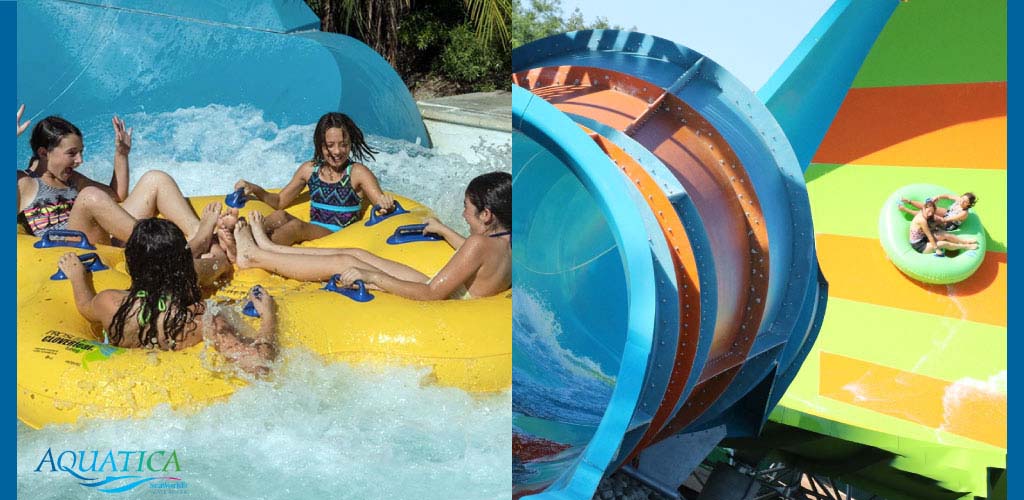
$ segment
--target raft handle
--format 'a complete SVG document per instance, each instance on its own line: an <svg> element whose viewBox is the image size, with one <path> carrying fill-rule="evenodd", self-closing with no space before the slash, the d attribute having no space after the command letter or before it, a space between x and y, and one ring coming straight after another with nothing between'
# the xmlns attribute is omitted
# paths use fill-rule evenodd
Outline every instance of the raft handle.
<svg viewBox="0 0 1024 500"><path fill-rule="evenodd" d="M366 290L365 283L361 280L357 280L353 283L358 286L358 289L343 287L339 288L335 282L340 278L340 274L334 274L328 281L322 290L338 293L358 302L367 302L374 299L374 296Z"/></svg>
<svg viewBox="0 0 1024 500"><path fill-rule="evenodd" d="M391 245L395 245L414 242L427 241L440 241L444 239L442 236L432 233L422 233L427 224L413 224L409 225L399 226L392 235L387 238L386 242Z"/></svg>
<svg viewBox="0 0 1024 500"><path fill-rule="evenodd" d="M33 245L36 248L47 248L64 246L89 250L95 250L95 248L88 240L87 236L81 231L65 229L52 229L43 234L40 240Z"/></svg>
<svg viewBox="0 0 1024 500"><path fill-rule="evenodd" d="M255 308L253 301L249 300L243 308L242 313L247 316L252 317L259 318L260 316L259 312ZM255 285L251 290L254 296L261 297L263 288L259 285Z"/></svg>
<svg viewBox="0 0 1024 500"><path fill-rule="evenodd" d="M398 200L394 200L394 210L388 214L378 215L377 212L382 208L378 205L373 205L370 210L370 218L365 224L366 227L372 226L389 218L398 215L408 213L408 211L402 207Z"/></svg>
<svg viewBox="0 0 1024 500"><path fill-rule="evenodd" d="M235 208L240 208L244 207L248 200L245 194L244 186L229 194L225 198L225 203L228 207Z"/></svg>
<svg viewBox="0 0 1024 500"><path fill-rule="evenodd" d="M85 266L88 271L93 272L109 269L109 267L103 264L96 252L89 253L78 255L79 261ZM65 280L68 278L62 270L58 269L58 271L49 278L52 280Z"/></svg>

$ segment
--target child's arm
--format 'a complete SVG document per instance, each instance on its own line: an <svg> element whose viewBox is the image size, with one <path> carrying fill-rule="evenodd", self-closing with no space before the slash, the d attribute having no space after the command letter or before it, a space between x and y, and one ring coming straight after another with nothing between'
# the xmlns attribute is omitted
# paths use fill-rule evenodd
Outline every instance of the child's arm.
<svg viewBox="0 0 1024 500"><path fill-rule="evenodd" d="M937 248L936 240L927 222L923 220L923 216L917 223L922 230L928 240L933 246Z"/></svg>
<svg viewBox="0 0 1024 500"><path fill-rule="evenodd" d="M235 185L234 189L244 188L246 196L251 196L275 209L283 209L288 207L302 191L307 183L312 172L312 162L304 162L296 171L289 183L278 193L272 193L267 191L259 185L243 180L239 180Z"/></svg>
<svg viewBox="0 0 1024 500"><path fill-rule="evenodd" d="M19 108L17 112L17 136L20 136L23 132L27 130L33 120L30 119L23 123L21 120L25 109L25 105L23 103Z"/></svg>
<svg viewBox="0 0 1024 500"><path fill-rule="evenodd" d="M113 116L112 121L115 133L115 144L114 171L109 186L114 196L115 201L119 202L125 200L128 195L129 171L129 162L128 157L132 144L132 128L126 129L124 121L116 116Z"/></svg>
<svg viewBox="0 0 1024 500"><path fill-rule="evenodd" d="M128 157L132 144L132 129L126 129L123 120L115 116L112 120L115 133L115 145L114 170L109 184L102 184L76 171L72 172L72 182L79 191L88 186L93 186L107 193L116 202L123 202L128 197L129 171L129 162Z"/></svg>
<svg viewBox="0 0 1024 500"><path fill-rule="evenodd" d="M382 215L390 212L394 210L394 199L389 195L382 191L377 178L366 166L359 163L352 164L351 177L353 188L357 190L361 197L368 198L372 204L379 206L383 211Z"/></svg>
<svg viewBox="0 0 1024 500"><path fill-rule="evenodd" d="M466 240L466 238L462 236L452 229L433 217L429 217L424 220L426 226L423 231L424 234L429 233L437 234L443 237L450 246L457 250L463 245Z"/></svg>
<svg viewBox="0 0 1024 500"><path fill-rule="evenodd" d="M465 284L482 266L484 249L479 235L468 239L439 273L428 284L401 280L381 271L351 268L341 273L340 285L347 286L357 280L362 280L369 284L373 284L390 293L414 300L443 300L449 298L457 289Z"/></svg>
<svg viewBox="0 0 1024 500"><path fill-rule="evenodd" d="M116 291L104 291L97 295L91 278L91 274L87 272L75 253L70 252L63 255L59 261L59 266L68 278L71 284L76 308L83 317L91 322L104 323L107 318L109 307L105 307L106 303L111 301L108 293Z"/></svg>

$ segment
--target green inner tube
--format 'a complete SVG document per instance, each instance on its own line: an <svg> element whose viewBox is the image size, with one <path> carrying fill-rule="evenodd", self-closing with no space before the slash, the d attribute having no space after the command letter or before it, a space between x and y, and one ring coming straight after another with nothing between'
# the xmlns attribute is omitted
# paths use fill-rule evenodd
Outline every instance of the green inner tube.
<svg viewBox="0 0 1024 500"><path fill-rule="evenodd" d="M909 241L909 230L912 216L899 210L902 198L920 201L942 194L948 194L953 192L940 186L924 184L916 184L903 187L894 192L884 203L879 218L879 236L881 244L888 257L904 274L924 283L939 284L948 284L960 282L972 275L980 266L985 256L987 243L984 230L978 216L972 210L959 229L950 233L959 237L978 241L980 247L976 250L947 251L947 257L938 257L933 254L921 254L913 249ZM947 208L954 202L948 200L940 200L935 203L940 207Z"/></svg>

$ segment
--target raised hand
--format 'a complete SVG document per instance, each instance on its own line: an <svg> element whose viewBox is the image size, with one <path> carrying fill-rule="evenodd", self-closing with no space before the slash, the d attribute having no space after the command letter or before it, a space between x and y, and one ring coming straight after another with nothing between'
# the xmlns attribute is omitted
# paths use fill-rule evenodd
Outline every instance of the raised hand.
<svg viewBox="0 0 1024 500"><path fill-rule="evenodd" d="M23 103L19 108L17 112L17 136L19 136L28 128L31 123L31 119L23 123L21 121L25 108Z"/></svg>
<svg viewBox="0 0 1024 500"><path fill-rule="evenodd" d="M126 129L124 121L115 115L112 119L112 122L115 133L115 146L116 154L127 156L130 152L132 145L132 128Z"/></svg>

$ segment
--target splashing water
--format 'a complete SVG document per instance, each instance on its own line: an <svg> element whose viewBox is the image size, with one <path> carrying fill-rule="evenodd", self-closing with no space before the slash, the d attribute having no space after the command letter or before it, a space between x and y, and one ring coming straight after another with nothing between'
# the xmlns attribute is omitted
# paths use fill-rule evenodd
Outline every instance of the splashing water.
<svg viewBox="0 0 1024 500"><path fill-rule="evenodd" d="M24 498L110 498L110 494L83 487L73 476L45 465L36 472L48 449L56 456L62 451L175 450L182 469L172 475L181 479L188 489L173 492L142 485L127 493L134 497L165 498L167 493L184 493L193 498L217 499L238 498L290 499L295 498L508 498L511 494L511 393L477 397L456 389L422 385L426 371L407 368L362 369L341 363L325 364L317 356L303 350L285 350L273 380L243 387L227 400L188 415L159 407L149 419L82 422L76 427L54 426L35 431L18 423L18 491ZM290 179L299 163L311 158L314 123L279 127L254 108L213 105L150 115L141 113L124 117L134 133L131 161L132 185L147 170L160 169L173 175L186 195L225 195L240 177L267 187L281 187ZM433 208L441 219L464 234L468 229L461 217L464 188L474 176L494 170L511 170L510 145L479 144L477 154L485 161L470 162L458 155L440 155L415 145L370 136L369 143L381 152L365 164L377 175L384 190L407 195ZM107 123L81 124L88 154L79 171L100 182L108 181L112 170L113 134ZM19 157L28 155L27 141L20 141ZM89 472L86 476L103 478L104 472Z"/></svg>
<svg viewBox="0 0 1024 500"><path fill-rule="evenodd" d="M247 106L224 106L214 104L199 108L190 108L155 114L137 113L124 116L127 126L133 128L133 145L130 157L130 187L148 170L163 170L175 179L186 196L225 195L232 191L236 180L244 179L267 188L281 188L291 179L299 164L313 157L312 137L316 122L282 127L265 119L261 110ZM364 162L375 174L384 190L408 196L432 208L443 222L464 233L469 230L461 216L465 188L474 176L493 171L511 171L511 140L506 144L479 141L464 156L438 153L407 142L368 135L367 141L378 153L375 158ZM82 129L85 148L85 161L78 171L95 180L108 183L113 170L114 137L109 120L75 122L75 116L66 116ZM26 139L18 142L18 166L23 169L31 153Z"/></svg>

